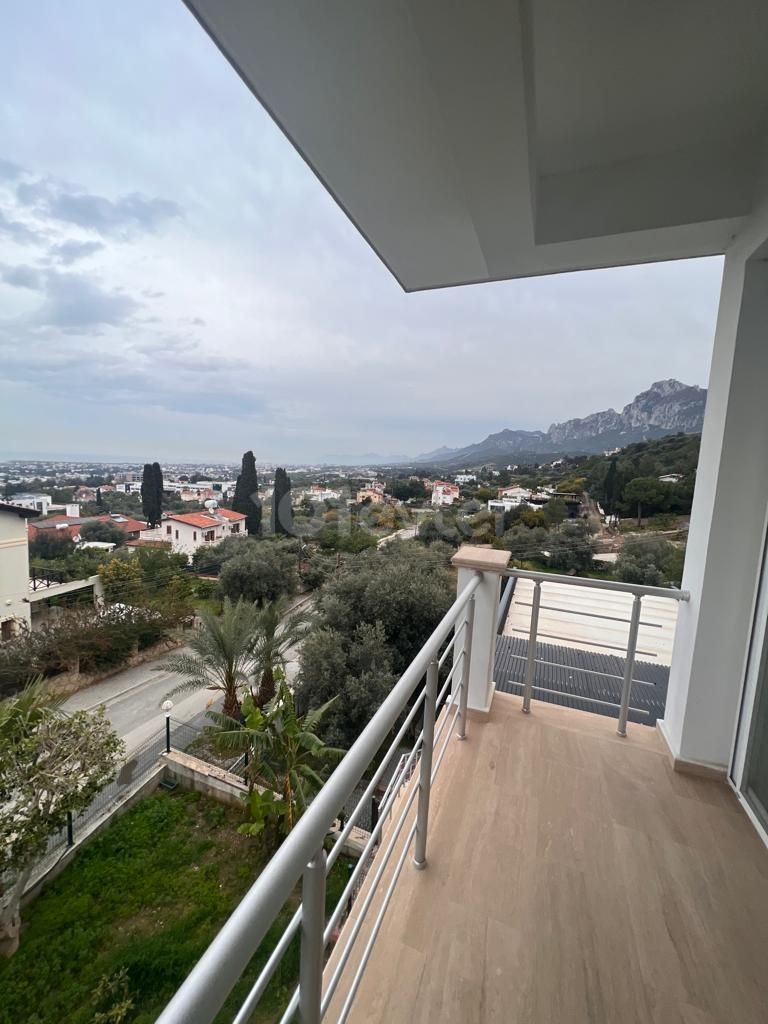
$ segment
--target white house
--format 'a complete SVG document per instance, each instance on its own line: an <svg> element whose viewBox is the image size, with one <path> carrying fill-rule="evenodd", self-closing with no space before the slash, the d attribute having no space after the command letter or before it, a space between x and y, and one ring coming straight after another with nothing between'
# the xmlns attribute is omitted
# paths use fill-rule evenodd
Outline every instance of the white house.
<svg viewBox="0 0 768 1024"><path fill-rule="evenodd" d="M508 487L500 488L498 492L498 499L502 501L511 508L517 505L528 503L532 497L532 493L530 489L525 488L518 486L510 486Z"/></svg>
<svg viewBox="0 0 768 1024"><path fill-rule="evenodd" d="M456 474L454 478L455 482L460 485L465 485L476 481L476 474L463 473L461 474Z"/></svg>
<svg viewBox="0 0 768 1024"><path fill-rule="evenodd" d="M431 501L433 506L438 507L449 506L459 499L460 495L460 490L458 485L453 483L438 480L434 482Z"/></svg>
<svg viewBox="0 0 768 1024"><path fill-rule="evenodd" d="M33 510L16 504L0 503L0 641L7 641L21 628L30 626L31 620L29 597L29 564L26 519L38 514Z"/></svg>
<svg viewBox="0 0 768 1024"><path fill-rule="evenodd" d="M8 499L8 503L17 506L35 511L39 515L43 516L48 515L52 503L52 499L51 495L42 493L25 493L23 494L14 494Z"/></svg>
<svg viewBox="0 0 768 1024"><path fill-rule="evenodd" d="M170 543L172 551L184 554L191 558L199 548L213 545L231 536L245 536L245 515L225 508L218 508L205 512L182 513L165 515L159 526L155 528L141 531L139 540L164 541Z"/></svg>

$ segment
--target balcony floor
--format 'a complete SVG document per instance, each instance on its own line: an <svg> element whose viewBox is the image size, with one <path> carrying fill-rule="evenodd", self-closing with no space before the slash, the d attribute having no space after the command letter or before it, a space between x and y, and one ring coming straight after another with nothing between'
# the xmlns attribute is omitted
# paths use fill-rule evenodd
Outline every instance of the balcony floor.
<svg viewBox="0 0 768 1024"><path fill-rule="evenodd" d="M357 1024L416 1022L420 1024L587 1024L757 1024L768 1020L768 853L726 785L673 772L655 730L636 724L624 741L617 737L613 720L535 701L530 717L521 714L519 698L497 693L488 722L473 722L466 743L451 742L433 792L427 869L421 873L406 863L348 1020ZM326 1019L336 1020L345 987L344 977ZM368 916L374 918L378 895Z"/></svg>

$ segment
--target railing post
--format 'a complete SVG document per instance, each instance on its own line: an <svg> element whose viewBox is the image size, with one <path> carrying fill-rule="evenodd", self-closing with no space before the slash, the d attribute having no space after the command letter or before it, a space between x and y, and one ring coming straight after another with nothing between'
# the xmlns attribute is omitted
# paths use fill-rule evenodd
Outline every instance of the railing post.
<svg viewBox="0 0 768 1024"><path fill-rule="evenodd" d="M67 846L71 848L74 844L73 825L73 816L71 811L68 811L67 814L66 826L67 830Z"/></svg>
<svg viewBox="0 0 768 1024"><path fill-rule="evenodd" d="M626 737L626 731L636 650L641 610L642 595L636 594L634 598L629 628L626 659L617 732L619 736Z"/></svg>
<svg viewBox="0 0 768 1024"><path fill-rule="evenodd" d="M459 696L458 740L466 740L468 697L470 678L472 639L474 624L475 600L474 594L468 603L466 616L464 644L462 651L463 662L462 667L462 681Z"/></svg>
<svg viewBox="0 0 768 1024"><path fill-rule="evenodd" d="M302 914L299 987L299 1013L301 1024L320 1024L324 957L325 900L326 880L326 851L321 847L307 865L303 873L302 890Z"/></svg>
<svg viewBox="0 0 768 1024"><path fill-rule="evenodd" d="M538 625L541 596L541 581L535 580L534 587L528 645L523 694L523 711L529 714L535 671L536 649Z"/></svg>
<svg viewBox="0 0 768 1024"><path fill-rule="evenodd" d="M420 761L419 790L415 844L413 862L416 868L420 870L426 867L426 852L434 735L438 681L438 663L434 659L427 669L426 690L423 715L423 737ZM465 693L465 688L462 688L462 697Z"/></svg>

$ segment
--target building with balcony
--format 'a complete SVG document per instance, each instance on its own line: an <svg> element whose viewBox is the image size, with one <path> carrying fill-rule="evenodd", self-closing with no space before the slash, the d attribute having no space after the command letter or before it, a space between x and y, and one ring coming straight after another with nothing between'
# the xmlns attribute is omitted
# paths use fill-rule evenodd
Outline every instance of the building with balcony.
<svg viewBox="0 0 768 1024"><path fill-rule="evenodd" d="M157 527L142 530L139 540L149 542L167 542L174 553L185 554L190 560L198 549L215 544L231 536L246 536L245 523L246 515L224 508L216 508L205 512L170 514L164 515L162 521Z"/></svg>
<svg viewBox="0 0 768 1024"><path fill-rule="evenodd" d="M456 484L439 480L435 480L432 487L431 504L436 507L450 506L460 499L460 487Z"/></svg>
<svg viewBox="0 0 768 1024"><path fill-rule="evenodd" d="M295 934L301 936L300 986L288 999L284 1020L463 1022L758 1024L766 1019L768 922L768 578L766 570L768 325L768 7L754 0L634 5L607 0L486 0L472 5L413 2L256 5L240 0L186 0L202 26L407 292L539 275L713 255L723 256L723 278L682 591L623 586L631 607L618 618L625 629L617 720L536 700L547 666L539 648L538 619L550 584L600 588L604 581L542 578L507 568L494 550L459 552L457 601L160 1017L160 1024L203 1024L213 1019L301 878L302 904L234 1020L250 1020L268 977ZM357 893L351 912L324 913L328 834L354 786L376 784L378 749L399 732L403 720L422 724L409 764L396 779L344 901ZM629 720L644 599L676 601L678 610L663 718L653 730ZM500 578L508 573L534 583L520 693L498 693L494 672Z"/></svg>

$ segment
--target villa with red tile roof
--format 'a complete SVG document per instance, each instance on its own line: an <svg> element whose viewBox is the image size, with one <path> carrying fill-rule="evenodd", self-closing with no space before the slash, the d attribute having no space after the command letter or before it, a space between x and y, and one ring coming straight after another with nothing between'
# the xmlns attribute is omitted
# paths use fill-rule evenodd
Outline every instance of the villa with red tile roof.
<svg viewBox="0 0 768 1024"><path fill-rule="evenodd" d="M185 554L190 559L199 548L215 544L231 536L246 536L245 525L246 515L224 508L216 508L205 512L177 513L165 515L157 528L141 530L140 541L164 541L170 544L173 552Z"/></svg>

